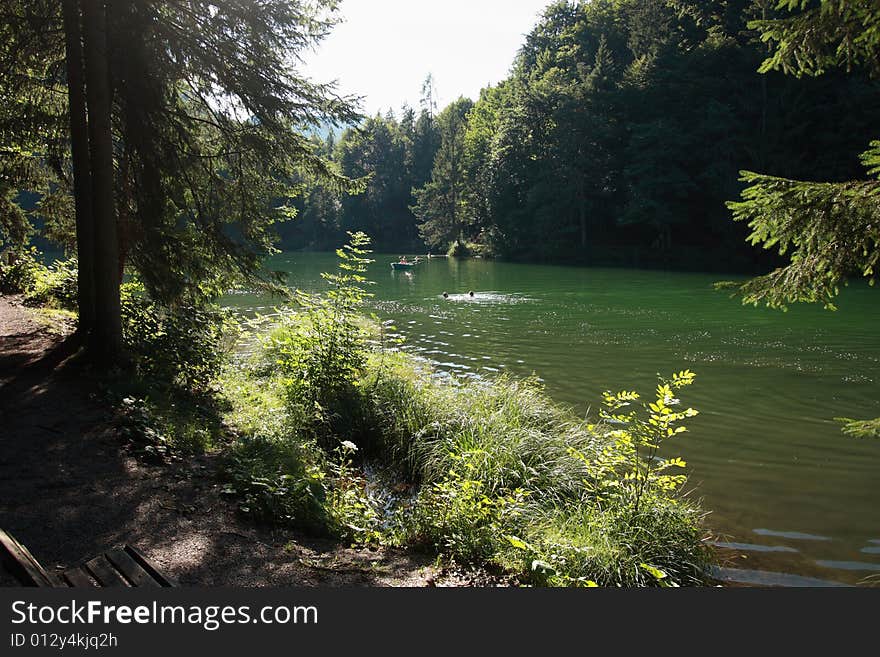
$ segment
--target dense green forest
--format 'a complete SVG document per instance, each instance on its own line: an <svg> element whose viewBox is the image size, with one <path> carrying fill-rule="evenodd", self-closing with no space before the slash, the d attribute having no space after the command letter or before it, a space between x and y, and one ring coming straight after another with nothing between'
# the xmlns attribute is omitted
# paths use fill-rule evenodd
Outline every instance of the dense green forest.
<svg viewBox="0 0 880 657"><path fill-rule="evenodd" d="M330 134L319 147L348 177L373 176L365 194L341 198L321 186L307 183L307 193L297 203L301 218L280 228L284 249L327 249L343 242L346 230L362 230L374 237L377 250L439 253L458 239L487 254L519 260L676 267L720 271L765 270L778 260L747 245L748 227L733 222L725 203L740 196L740 169L803 180L843 181L863 175L858 157L873 137L880 106L877 83L861 72L832 71L818 78L798 78L774 71L757 73L770 48L746 23L788 14L769 0L675 0L597 0L593 2L557 2L549 6L523 44L507 80L483 91L475 103L462 97L437 113L428 79L420 108L371 117L339 134Z"/></svg>

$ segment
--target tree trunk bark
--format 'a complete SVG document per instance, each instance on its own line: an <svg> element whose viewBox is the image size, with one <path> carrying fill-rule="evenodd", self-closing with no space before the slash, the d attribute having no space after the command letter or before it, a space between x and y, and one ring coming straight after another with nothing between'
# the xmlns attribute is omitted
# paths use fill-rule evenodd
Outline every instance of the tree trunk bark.
<svg viewBox="0 0 880 657"><path fill-rule="evenodd" d="M77 331L82 336L87 336L94 328L95 316L94 261L94 234L91 197L92 192L84 80L83 57L79 8L77 0L64 0L62 4L66 47L66 66L71 138L75 207L78 274L77 300L79 317Z"/></svg>
<svg viewBox="0 0 880 657"><path fill-rule="evenodd" d="M579 207L580 242L583 249L587 248L588 242L587 219L586 209L583 200L581 200Z"/></svg>
<svg viewBox="0 0 880 657"><path fill-rule="evenodd" d="M92 343L93 351L99 362L109 366L119 362L122 352L122 344L118 246L114 196L114 170L111 122L111 99L106 32L106 10L102 0L81 0L85 38L85 54L88 112L88 121L94 227L95 323Z"/></svg>

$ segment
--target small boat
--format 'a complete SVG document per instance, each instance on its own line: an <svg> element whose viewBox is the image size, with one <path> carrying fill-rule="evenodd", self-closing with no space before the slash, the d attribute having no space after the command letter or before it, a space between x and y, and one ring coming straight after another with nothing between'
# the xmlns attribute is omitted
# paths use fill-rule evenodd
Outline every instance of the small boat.
<svg viewBox="0 0 880 657"><path fill-rule="evenodd" d="M409 270L415 267L417 263L411 262L395 262L391 263L392 270Z"/></svg>

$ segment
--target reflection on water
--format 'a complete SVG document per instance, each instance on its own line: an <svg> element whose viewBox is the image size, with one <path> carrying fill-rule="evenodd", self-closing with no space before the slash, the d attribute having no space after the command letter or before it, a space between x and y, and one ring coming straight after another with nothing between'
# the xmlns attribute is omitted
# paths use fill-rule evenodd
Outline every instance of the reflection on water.
<svg viewBox="0 0 880 657"><path fill-rule="evenodd" d="M375 256L371 308L381 319L393 321L408 350L461 377L480 378L506 372L521 376L536 374L553 397L583 416L595 408L605 389L653 390L657 374L691 368L699 377L684 401L702 411L671 450L689 462L689 484L710 514L707 520L717 542L728 545L738 571L782 574L774 586L812 579L859 584L867 573L840 564L880 563L875 547L880 546L880 441L859 441L843 436L834 417L880 417L880 292L857 284L844 291L836 314L814 307L794 307L787 313L746 307L711 288L717 278L709 275L505 264L481 260L432 259L405 273L388 271L394 256ZM275 268L291 272L291 287L314 291L325 285L318 274L336 267L332 254L286 254L273 259ZM229 296L228 304L251 310L261 306L270 313L276 301L246 294Z"/></svg>
<svg viewBox="0 0 880 657"><path fill-rule="evenodd" d="M745 543L728 542L718 541L712 541L711 544L718 548L751 552L785 552L794 553L799 551L795 548L779 545L770 546Z"/></svg>
<svg viewBox="0 0 880 657"><path fill-rule="evenodd" d="M712 574L719 580L734 583L762 586L791 587L839 587L848 586L844 583L786 573L758 570L740 569L721 567L712 568Z"/></svg>
<svg viewBox="0 0 880 657"><path fill-rule="evenodd" d="M827 568L857 571L880 571L880 563L873 563L846 561L831 561L821 560L816 562L820 566Z"/></svg>
<svg viewBox="0 0 880 657"><path fill-rule="evenodd" d="M754 529L753 532L758 535L784 538L792 540L823 541L828 541L832 540L830 537L820 536L798 532L792 532L776 531L768 529Z"/></svg>

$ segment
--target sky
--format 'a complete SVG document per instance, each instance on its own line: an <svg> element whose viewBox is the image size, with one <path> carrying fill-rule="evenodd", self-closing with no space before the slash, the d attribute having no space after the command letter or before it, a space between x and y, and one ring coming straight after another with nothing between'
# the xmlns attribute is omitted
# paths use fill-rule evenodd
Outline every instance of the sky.
<svg viewBox="0 0 880 657"><path fill-rule="evenodd" d="M404 103L418 109L422 84L429 73L433 74L439 109L462 95L476 100L482 88L506 79L518 49L550 0L341 0L340 10L345 22L335 27L314 53L304 53L305 65L301 70L316 82L338 81L339 92L365 97L361 109L367 116L393 109L396 113Z"/></svg>

